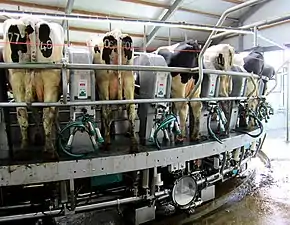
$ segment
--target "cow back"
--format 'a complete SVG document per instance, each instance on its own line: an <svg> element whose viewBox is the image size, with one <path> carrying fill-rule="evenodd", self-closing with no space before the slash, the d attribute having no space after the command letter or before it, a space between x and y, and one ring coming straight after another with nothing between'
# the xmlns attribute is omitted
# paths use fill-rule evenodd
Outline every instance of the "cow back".
<svg viewBox="0 0 290 225"><path fill-rule="evenodd" d="M262 75L266 77L270 80L273 80L275 75L276 74L275 69L273 66L266 64L265 63L262 73Z"/></svg>
<svg viewBox="0 0 290 225"><path fill-rule="evenodd" d="M248 56L244 57L244 67L246 71L250 73L253 72L254 74L261 75L262 72L264 67L264 57L262 53L256 50L252 50L254 51L250 52Z"/></svg>
<svg viewBox="0 0 290 225"><path fill-rule="evenodd" d="M193 68L198 66L198 56L200 49L200 48L197 42L183 42L171 46L163 47L157 50L157 54L163 56L167 63L169 67L176 67ZM197 83L198 78L198 74L186 73L172 72L171 74L173 78L174 77L180 74L181 78L181 81L183 84L187 83L192 77Z"/></svg>
<svg viewBox="0 0 290 225"><path fill-rule="evenodd" d="M56 23L50 23L43 21L37 23L35 27L36 33L36 39L39 44L36 51L37 58L37 62L59 62L61 61L63 57L64 39L64 31L61 25L60 25Z"/></svg>
<svg viewBox="0 0 290 225"><path fill-rule="evenodd" d="M9 19L4 21L3 28L3 40L4 44L3 53L3 58L4 62L9 63L21 63L30 62L30 58L28 49L27 45L26 32L26 26L23 21L22 21L18 19Z"/></svg>

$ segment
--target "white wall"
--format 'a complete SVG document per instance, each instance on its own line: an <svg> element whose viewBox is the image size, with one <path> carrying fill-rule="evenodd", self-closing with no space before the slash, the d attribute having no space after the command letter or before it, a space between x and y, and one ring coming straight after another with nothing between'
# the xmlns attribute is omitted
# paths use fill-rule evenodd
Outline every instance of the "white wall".
<svg viewBox="0 0 290 225"><path fill-rule="evenodd" d="M244 25L264 20L266 20L280 16L286 15L290 15L290 4L289 0L272 0L267 3L258 10L247 19L244 23ZM289 23L284 24L273 27L263 30L259 31L259 33L267 38L280 44L290 44L290 20ZM253 35L245 35L243 38L243 45L244 49L247 49L253 47ZM230 38L223 41L222 43L227 43L231 44L236 48L238 48L238 36ZM270 46L274 45L259 39L258 42L260 46Z"/></svg>

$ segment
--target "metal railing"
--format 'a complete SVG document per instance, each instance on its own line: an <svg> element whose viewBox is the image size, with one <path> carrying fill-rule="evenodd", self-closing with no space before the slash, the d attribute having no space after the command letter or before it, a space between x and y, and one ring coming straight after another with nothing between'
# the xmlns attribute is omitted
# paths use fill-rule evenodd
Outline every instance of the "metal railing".
<svg viewBox="0 0 290 225"><path fill-rule="evenodd" d="M32 106L48 106L87 105L119 104L140 103L174 102L187 101L203 101L238 100L249 99L246 97L235 97L213 98L206 98L192 99L188 98L176 99L146 99L124 100L120 100L78 102L67 102L67 84L66 75L67 69L90 70L118 70L153 71L170 72L199 73L199 78L197 83L189 96L192 96L200 86L203 79L203 73L247 77L252 78L259 78L259 76L248 73L203 69L203 55L218 31L222 31L227 30L231 33L240 33L253 34L256 41L257 29L257 25L254 31L247 27L240 27L236 29L220 27L229 14L243 8L248 7L265 1L267 0L251 0L235 6L226 10L222 15L215 26L206 26L180 22L169 22L161 21L114 18L109 17L87 16L80 15L30 12L21 12L13 10L0 10L0 15L14 16L17 17L26 15L38 17L46 19L67 20L77 20L99 22L121 22L136 23L146 25L162 26L184 28L207 30L211 30L212 31L201 51L198 58L199 66L198 68L161 67L138 66L132 65L114 65L92 64L75 64L63 62L61 63L38 63L34 64L14 63L0 63L0 68L27 69L62 69L63 89L63 103L32 103ZM12 103L4 103L0 103L0 107L24 107L28 105L24 102ZM217 35L225 35L228 33L226 32Z"/></svg>

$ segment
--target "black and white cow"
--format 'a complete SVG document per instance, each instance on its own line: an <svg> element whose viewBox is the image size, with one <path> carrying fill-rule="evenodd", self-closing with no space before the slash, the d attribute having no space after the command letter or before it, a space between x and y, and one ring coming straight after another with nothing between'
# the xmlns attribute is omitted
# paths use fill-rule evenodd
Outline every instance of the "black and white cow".
<svg viewBox="0 0 290 225"><path fill-rule="evenodd" d="M23 17L19 19L7 19L3 25L3 37L4 41L3 58L6 63L28 63L32 62L45 63L60 62L63 56L64 36L64 31L60 24L54 23L49 23L38 18L27 17ZM9 69L9 82L16 102L25 102L30 103L34 101L47 102L58 102L61 89L61 71L54 69ZM45 152L51 157L56 158L55 150L52 138L53 132L53 125L55 121L56 113L55 107L48 107L43 109L43 124L45 135ZM28 116L26 107L17 107L17 117L21 132L22 139L21 148L25 149L29 146L28 141Z"/></svg>

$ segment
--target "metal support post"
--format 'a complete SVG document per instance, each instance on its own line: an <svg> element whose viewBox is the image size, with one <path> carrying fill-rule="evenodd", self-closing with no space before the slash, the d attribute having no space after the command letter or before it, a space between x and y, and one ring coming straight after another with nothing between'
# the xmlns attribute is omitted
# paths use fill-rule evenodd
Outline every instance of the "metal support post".
<svg viewBox="0 0 290 225"><path fill-rule="evenodd" d="M258 45L258 30L256 26L254 27L253 42L254 47L257 47Z"/></svg>
<svg viewBox="0 0 290 225"><path fill-rule="evenodd" d="M146 48L147 44L146 45L147 39L146 35L147 33L147 27L148 26L144 25L144 29L143 33L144 31L143 42L143 52L147 53L146 52Z"/></svg>
<svg viewBox="0 0 290 225"><path fill-rule="evenodd" d="M169 26L168 31L168 45L171 46L171 29Z"/></svg>
<svg viewBox="0 0 290 225"><path fill-rule="evenodd" d="M287 83L287 96L286 100L287 98L286 113L286 142L289 143L289 125L290 121L289 114L290 94L290 63L288 60L288 66Z"/></svg>
<svg viewBox="0 0 290 225"><path fill-rule="evenodd" d="M200 86L203 79L203 56L207 48L208 48L212 41L212 36L216 34L218 32L214 30L213 30L209 36L200 53L198 58L199 70L199 78L197 83L194 88L189 95L189 97L193 96L196 91ZM246 7L254 5L260 2L262 0L250 0L236 6L230 8L225 11L217 22L216 27L218 27L222 25L228 15L233 12Z"/></svg>

